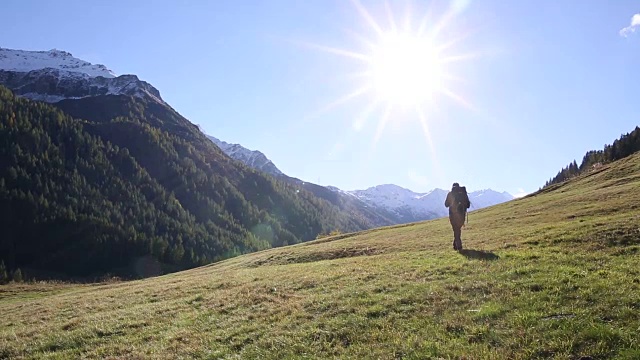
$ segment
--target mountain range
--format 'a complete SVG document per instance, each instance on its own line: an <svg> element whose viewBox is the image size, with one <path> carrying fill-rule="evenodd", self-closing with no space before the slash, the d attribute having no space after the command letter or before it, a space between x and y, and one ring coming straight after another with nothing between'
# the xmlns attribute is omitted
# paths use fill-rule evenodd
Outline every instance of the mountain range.
<svg viewBox="0 0 640 360"><path fill-rule="evenodd" d="M425 193L417 193L405 188L391 184L386 184L369 188L365 190L359 190L344 192L350 195L354 196L371 205L385 209L395 214L399 221L403 223L443 217L448 215L448 209L444 207L444 204L448 191L441 189L434 189ZM474 210L508 201L513 199L512 195L506 192L498 192L488 189L487 190L475 191L468 193L471 204L470 210Z"/></svg>
<svg viewBox="0 0 640 360"><path fill-rule="evenodd" d="M444 215L444 189L424 194L417 194L393 185L383 185L361 191L348 191L318 185L283 174L264 154L208 136L164 101L156 88L134 75L116 75L106 67L81 60L64 51L25 51L0 48L0 86L0 114L0 223L5 234L0 241L0 258L10 270L21 267L33 273L84 276L114 271L131 276L148 276L137 264L143 259L157 263L166 271L192 267L243 253L310 240L321 234L336 230L346 232L433 218ZM486 191L471 200L476 208L510 199Z"/></svg>
<svg viewBox="0 0 640 360"><path fill-rule="evenodd" d="M393 224L407 223L432 219L448 215L448 210L443 205L448 191L436 188L426 193L417 193L405 188L391 184L377 185L364 190L356 190L346 191L333 186L325 187L344 201L357 202L373 211L381 213ZM212 136L206 135L223 151L232 158L242 162L248 166L279 178L287 178L266 155L259 151L248 149L239 144L230 144ZM505 202L515 198L507 192L500 192L489 189L470 192L471 211ZM382 222L377 225L389 225L388 223Z"/></svg>
<svg viewBox="0 0 640 360"><path fill-rule="evenodd" d="M158 90L148 83L140 80L134 75L124 75L118 76L104 65L95 65L74 57L68 52L55 49L48 51L26 51L0 48L0 83L8 87L17 95L31 99L55 103L65 99L77 99L101 95L127 95L141 97L145 95L160 103L164 103ZM442 205L447 192L441 189L435 189L428 193L416 193L410 190L390 184L377 186L364 190L345 191L332 187L328 187L340 196L352 195L375 209L382 209L392 216L391 223L400 223L431 219L446 215L446 209ZM239 144L230 144L211 135L207 135L224 153L250 167L274 176L287 178L267 156L260 151L248 149ZM488 189L471 193L472 209L477 209L513 199L511 195L505 192L501 193ZM389 225L382 222L375 225Z"/></svg>

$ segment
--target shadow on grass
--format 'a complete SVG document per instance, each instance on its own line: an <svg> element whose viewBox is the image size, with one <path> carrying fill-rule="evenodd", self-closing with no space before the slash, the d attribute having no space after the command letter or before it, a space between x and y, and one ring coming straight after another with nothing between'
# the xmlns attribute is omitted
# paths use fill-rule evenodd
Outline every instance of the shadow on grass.
<svg viewBox="0 0 640 360"><path fill-rule="evenodd" d="M496 260L500 258L499 256L491 252L487 251L468 249L463 249L459 251L459 253L469 259L489 260L490 261Z"/></svg>

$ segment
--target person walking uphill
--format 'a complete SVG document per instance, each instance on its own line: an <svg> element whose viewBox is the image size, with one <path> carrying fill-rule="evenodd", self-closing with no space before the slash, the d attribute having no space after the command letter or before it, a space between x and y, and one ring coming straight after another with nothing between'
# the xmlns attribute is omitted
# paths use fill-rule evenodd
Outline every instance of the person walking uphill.
<svg viewBox="0 0 640 360"><path fill-rule="evenodd" d="M447 195L444 205L449 208L449 217L452 228L453 228L454 236L453 246L454 250L462 250L461 229L464 223L467 210L470 206L470 202L465 186L460 187L458 183L454 183L451 190Z"/></svg>

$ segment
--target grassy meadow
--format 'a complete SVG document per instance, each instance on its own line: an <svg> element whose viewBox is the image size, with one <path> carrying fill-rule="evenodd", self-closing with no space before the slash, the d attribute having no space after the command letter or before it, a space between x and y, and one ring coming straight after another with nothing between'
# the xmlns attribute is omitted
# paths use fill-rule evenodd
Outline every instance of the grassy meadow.
<svg viewBox="0 0 640 360"><path fill-rule="evenodd" d="M470 213L462 238L465 250L457 252L452 249L453 236L447 218L335 236L293 246L262 251L191 270L138 281L76 285L49 283L12 284L0 286L0 359L147 359L363 359L640 359L640 153L534 195Z"/></svg>

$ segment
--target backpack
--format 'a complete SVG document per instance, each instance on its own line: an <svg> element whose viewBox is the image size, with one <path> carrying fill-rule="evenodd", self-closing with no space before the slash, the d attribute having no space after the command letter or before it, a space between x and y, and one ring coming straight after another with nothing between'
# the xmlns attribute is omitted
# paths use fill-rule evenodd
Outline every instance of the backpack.
<svg viewBox="0 0 640 360"><path fill-rule="evenodd" d="M460 213L465 213L470 206L470 204L465 186L454 188L453 192L454 204L456 210Z"/></svg>

